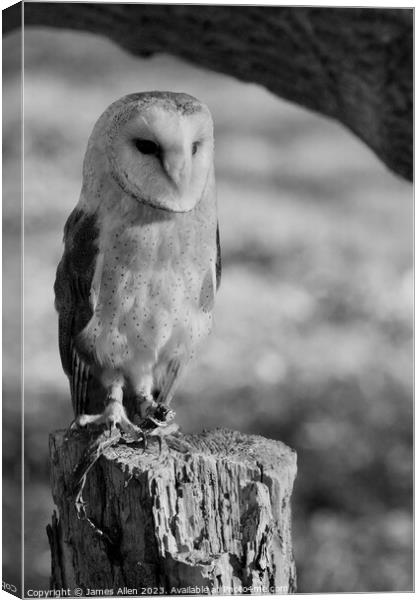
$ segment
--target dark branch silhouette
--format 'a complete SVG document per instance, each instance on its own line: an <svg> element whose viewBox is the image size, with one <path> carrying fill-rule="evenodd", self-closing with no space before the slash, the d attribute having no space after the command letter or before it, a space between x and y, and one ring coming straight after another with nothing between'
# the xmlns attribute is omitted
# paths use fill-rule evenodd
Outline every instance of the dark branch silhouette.
<svg viewBox="0 0 420 600"><path fill-rule="evenodd" d="M243 80L260 84L279 96L336 119L348 127L369 146L392 170L408 179L412 179L412 134L413 14L412 9L320 8L166 5L62 3L24 3L24 25L38 25L88 31L106 36L134 54L148 56L158 53L172 54L209 69L225 73ZM19 19L11 18L5 27L6 31L16 27Z"/></svg>

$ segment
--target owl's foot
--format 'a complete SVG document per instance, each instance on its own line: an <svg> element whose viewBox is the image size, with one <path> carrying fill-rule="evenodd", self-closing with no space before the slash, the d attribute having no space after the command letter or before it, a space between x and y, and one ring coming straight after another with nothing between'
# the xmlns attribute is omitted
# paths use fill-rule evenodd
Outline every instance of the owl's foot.
<svg viewBox="0 0 420 600"><path fill-rule="evenodd" d="M136 397L137 407L137 411L140 419L146 419L149 415L153 414L156 409L158 405L155 401L151 395L146 395L140 394Z"/></svg>
<svg viewBox="0 0 420 600"><path fill-rule="evenodd" d="M149 420L157 426L160 427L166 427L174 420L176 413L168 407L162 404L158 404L154 409L152 413L147 416L148 420Z"/></svg>
<svg viewBox="0 0 420 600"><path fill-rule="evenodd" d="M151 398L145 398L143 397L139 399L139 423L142 428L150 429L150 427L165 427L175 419L175 412L171 410L166 406L157 402Z"/></svg>
<svg viewBox="0 0 420 600"><path fill-rule="evenodd" d="M76 426L85 427L89 425L93 425L98 426L105 425L107 429L111 430L118 428L130 438L134 440L144 440L145 436L141 428L130 421L127 416L122 403L114 399L109 399L108 403L103 413L94 415L83 414L78 416L75 421Z"/></svg>

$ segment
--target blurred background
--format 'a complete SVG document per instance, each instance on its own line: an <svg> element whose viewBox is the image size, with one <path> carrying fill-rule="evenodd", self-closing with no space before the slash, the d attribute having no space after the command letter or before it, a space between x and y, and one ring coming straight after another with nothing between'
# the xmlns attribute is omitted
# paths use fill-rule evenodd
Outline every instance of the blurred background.
<svg viewBox="0 0 420 600"><path fill-rule="evenodd" d="M404 591L412 587L412 186L390 173L364 145L340 125L280 100L261 88L206 71L165 56L142 60L128 55L109 41L88 34L28 28L25 34L25 238L24 257L26 486L25 491L26 587L49 588L50 555L45 530L53 509L48 476L48 432L68 425L72 417L68 385L59 360L53 294L54 271L62 253L62 231L66 218L78 200L81 184L81 167L88 137L98 116L112 101L128 93L156 89L185 91L208 103L215 120L216 166L223 263L222 285L217 300L215 329L196 362L191 366L175 401L178 421L187 432L223 426L280 440L297 450L299 467L293 499L293 532L299 592ZM20 76L16 50L20 38L12 34L6 41L5 87L18 90ZM5 164L11 166L18 152L17 123L10 119L4 127ZM6 411L19 411L18 393L13 384L14 363L4 367ZM11 445L20 443L18 433L10 429L6 434ZM15 235L12 229L5 237L12 243ZM16 345L16 335L5 344ZM19 208L10 204L11 214Z"/></svg>

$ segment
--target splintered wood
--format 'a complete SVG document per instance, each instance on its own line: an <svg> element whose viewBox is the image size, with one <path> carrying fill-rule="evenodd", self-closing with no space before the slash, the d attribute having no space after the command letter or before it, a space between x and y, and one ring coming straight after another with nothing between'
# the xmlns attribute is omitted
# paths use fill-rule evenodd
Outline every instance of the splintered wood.
<svg viewBox="0 0 420 600"><path fill-rule="evenodd" d="M89 595L229 594L244 593L286 593L295 591L296 576L292 551L290 501L296 470L296 454L281 442L224 430L217 430L200 434L168 436L161 446L153 438L145 451L122 444L107 449L88 474L83 492L83 511L75 509L74 470L88 444L87 433L76 433L66 440L63 432L55 432L50 438L51 476L53 496L58 509L58 519L54 516L48 531L52 553L52 586L56 589L80 590Z"/></svg>

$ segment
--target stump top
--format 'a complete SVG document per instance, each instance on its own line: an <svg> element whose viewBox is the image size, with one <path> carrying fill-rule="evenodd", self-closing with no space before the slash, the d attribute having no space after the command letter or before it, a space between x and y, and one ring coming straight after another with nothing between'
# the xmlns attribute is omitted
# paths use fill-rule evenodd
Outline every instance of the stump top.
<svg viewBox="0 0 420 600"><path fill-rule="evenodd" d="M154 467L166 464L170 458L180 459L195 458L202 458L207 460L224 461L253 469L258 469L267 474L275 471L278 477L286 476L289 480L294 478L296 474L296 453L282 442L265 438L257 435L250 435L227 429L222 428L200 433L186 434L178 433L165 437L160 449L156 438L152 439L145 450L141 448L126 444L119 444L104 451L103 458L115 463L124 471L138 474ZM64 431L58 431L51 434L51 445L57 450L63 449L63 445L69 444L78 446L86 444L89 436L84 432L79 432L65 441Z"/></svg>

